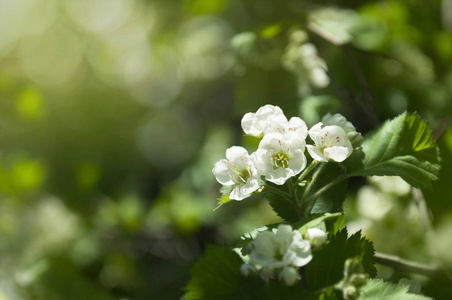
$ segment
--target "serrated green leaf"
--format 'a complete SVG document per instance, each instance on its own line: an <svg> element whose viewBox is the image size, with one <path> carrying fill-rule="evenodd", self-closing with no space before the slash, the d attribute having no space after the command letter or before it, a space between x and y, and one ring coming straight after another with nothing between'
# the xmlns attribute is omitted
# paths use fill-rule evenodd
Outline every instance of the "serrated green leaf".
<svg viewBox="0 0 452 300"><path fill-rule="evenodd" d="M429 126L416 115L404 113L396 118L385 123L378 130L367 135L362 146L362 152L356 150L350 158L345 161L349 176L382 176L389 175L401 177L410 184L416 187L423 188L430 186L431 182L437 180L440 168L439 161L439 151L437 146L433 139Z"/></svg>
<svg viewBox="0 0 452 300"><path fill-rule="evenodd" d="M346 259L356 257L360 258L364 269L368 273L370 277L376 277L376 270L374 264L374 249L372 243L361 236L359 231L347 239L347 231L345 228L330 238L330 242L326 244L321 248L313 253L313 260L306 266L305 275L307 288L314 291L320 289L328 287L335 284L341 280L343 276L344 264Z"/></svg>
<svg viewBox="0 0 452 300"><path fill-rule="evenodd" d="M299 217L297 213L297 208L292 204L291 199L292 195L288 194L287 190L290 190L287 183L281 186L276 185L270 182L266 182L263 192L266 198L273 209L279 216L289 223L293 223L299 220Z"/></svg>
<svg viewBox="0 0 452 300"><path fill-rule="evenodd" d="M338 163L322 163L314 174L311 182L307 184L300 197L303 203L309 202L308 204L307 211L311 214L318 214L339 212L346 197L347 193L348 180L345 179L345 173ZM335 185L319 195L318 197L314 198L317 192L338 178L344 178L344 180Z"/></svg>
<svg viewBox="0 0 452 300"><path fill-rule="evenodd" d="M345 215L343 214L338 217L334 219L330 219L325 221L326 228L330 237L334 235L338 232L342 230L344 227L345 219Z"/></svg>
<svg viewBox="0 0 452 300"><path fill-rule="evenodd" d="M412 294L408 293L408 287L404 285L396 285L384 282L380 279L374 279L372 280L368 280L366 284L361 288L360 293L358 300L422 300L433 299L428 297L421 295Z"/></svg>
<svg viewBox="0 0 452 300"><path fill-rule="evenodd" d="M240 265L244 262L242 260L234 251L229 248L220 246L208 245L206 250L206 254L202 257L198 258L195 264L190 271L191 279L185 288L186 294L184 299L188 300L195 299L206 299L220 297L226 295L230 295L236 292L237 288Z"/></svg>

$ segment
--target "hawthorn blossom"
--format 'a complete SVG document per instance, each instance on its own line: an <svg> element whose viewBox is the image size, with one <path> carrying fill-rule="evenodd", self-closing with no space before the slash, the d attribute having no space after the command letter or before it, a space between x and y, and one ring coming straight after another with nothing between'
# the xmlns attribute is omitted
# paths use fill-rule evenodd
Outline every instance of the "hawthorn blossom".
<svg viewBox="0 0 452 300"><path fill-rule="evenodd" d="M264 136L259 145L258 149L255 153L256 163L256 167L260 175L265 175L265 179L278 185L281 185L285 183L287 179L300 173L306 166L306 158L304 154L305 147L306 145L305 140L300 138L300 134L295 132L289 132L285 134L275 132Z"/></svg>
<svg viewBox="0 0 452 300"><path fill-rule="evenodd" d="M341 162L351 155L353 147L344 129L338 126L326 126L322 128L323 123L319 122L309 130L309 135L316 145L306 145L307 149L312 158L321 162L326 162L330 160L338 162Z"/></svg>
<svg viewBox="0 0 452 300"><path fill-rule="evenodd" d="M254 164L254 156L250 156L245 148L237 146L233 146L226 150L226 159L222 159L215 164L212 171L219 183L228 186L232 186L232 190L229 196L230 199L241 200L249 196L260 187L260 182L256 168Z"/></svg>
<svg viewBox="0 0 452 300"><path fill-rule="evenodd" d="M254 266L256 270L259 269L261 277L266 280L274 277L275 273L279 273L278 278L283 281L288 285L293 285L300 277L296 268L304 266L310 262L312 258L311 248L309 241L303 239L301 235L298 231L292 229L290 225L281 224L274 232L268 231L260 232L252 242L247 246L250 251L249 258L249 265ZM247 276L252 268L241 266L241 273Z"/></svg>
<svg viewBox="0 0 452 300"><path fill-rule="evenodd" d="M268 134L273 132L277 132L284 135L284 134L289 133L296 133L296 134L300 139L305 140L308 134L308 129L305 122L300 118L298 117L292 117L289 121L285 120L287 121L279 123L274 122L270 124L270 125L264 134Z"/></svg>
<svg viewBox="0 0 452 300"><path fill-rule="evenodd" d="M283 113L283 111L277 106L270 105L266 105L258 109L257 113L248 113L244 115L241 122L242 128L246 134L257 137L261 137L271 128L277 128L281 126L279 125L287 123L287 119Z"/></svg>
<svg viewBox="0 0 452 300"><path fill-rule="evenodd" d="M354 148L355 148L361 145L363 141L363 137L362 137L361 133L357 132L355 126L350 122L343 116L342 115L337 113L337 114L332 115L329 113L322 118L322 123L326 126L335 125L341 127L346 133L348 138L352 144Z"/></svg>

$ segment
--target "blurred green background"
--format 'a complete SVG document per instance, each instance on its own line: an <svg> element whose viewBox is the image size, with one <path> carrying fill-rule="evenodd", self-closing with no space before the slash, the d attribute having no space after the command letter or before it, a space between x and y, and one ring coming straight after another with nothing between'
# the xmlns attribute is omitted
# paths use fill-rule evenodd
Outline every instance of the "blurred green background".
<svg viewBox="0 0 452 300"><path fill-rule="evenodd" d="M424 193L429 209L420 209L410 195L410 188L396 179L354 180L345 207L348 223L353 230L363 229L378 250L427 263L434 262L452 266L452 199L450 191L452 170L452 1L389 0L375 1L357 1L183 0L0 0L0 299L179 299L189 278L189 268L208 243L231 244L242 234L262 225L280 221L264 199L257 197L230 203L215 211L220 187L211 172L214 163L223 157L227 147L243 144L252 151L255 144L243 136L240 126L241 116L266 104L280 105L288 117L301 116L311 127L327 112L344 114L363 134L405 110L418 113L429 122L441 149L442 159L441 180ZM328 67L329 83L325 88L308 81L305 69L289 69L286 65L299 59L288 55L290 49L300 45L293 39L298 29L306 33L305 39L314 45ZM380 276L397 281L390 270L380 269Z"/></svg>

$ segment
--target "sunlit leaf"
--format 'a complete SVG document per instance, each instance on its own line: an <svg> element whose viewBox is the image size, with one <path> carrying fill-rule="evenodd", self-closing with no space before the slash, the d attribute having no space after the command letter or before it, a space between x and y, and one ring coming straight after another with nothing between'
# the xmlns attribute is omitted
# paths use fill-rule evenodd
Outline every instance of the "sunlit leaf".
<svg viewBox="0 0 452 300"><path fill-rule="evenodd" d="M419 116L405 113L392 120L386 122L378 130L366 136L362 148L362 152L355 151L349 159L345 161L350 176L371 176L375 175L380 176L399 176L412 185L416 187L423 188L429 187L432 182L438 179L439 169L439 151L437 146L433 139L430 129L427 123L421 120Z"/></svg>
<svg viewBox="0 0 452 300"><path fill-rule="evenodd" d="M396 285L384 282L380 279L371 279L361 288L360 293L358 300L418 300L422 300L433 299L422 295L412 294L408 293L408 287L404 285Z"/></svg>

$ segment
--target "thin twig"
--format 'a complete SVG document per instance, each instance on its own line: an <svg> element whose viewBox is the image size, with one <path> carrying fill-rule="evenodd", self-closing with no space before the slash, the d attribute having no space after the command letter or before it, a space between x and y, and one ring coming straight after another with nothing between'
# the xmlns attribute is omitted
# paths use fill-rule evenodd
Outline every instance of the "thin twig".
<svg viewBox="0 0 452 300"><path fill-rule="evenodd" d="M324 186L312 195L305 201L305 205L307 206L310 202L320 196L320 195L328 190L345 179L347 177L341 176L332 181L328 184Z"/></svg>
<svg viewBox="0 0 452 300"><path fill-rule="evenodd" d="M295 190L298 186L306 176L319 162L320 161L314 160L313 160L311 164L303 171L296 182L296 183L293 187Z"/></svg>
<svg viewBox="0 0 452 300"><path fill-rule="evenodd" d="M402 272L414 273L424 275L430 277L434 277L444 274L441 270L433 266L428 265L408 260L402 258L397 256L376 252L374 256L375 262L379 264L391 267L397 271Z"/></svg>
<svg viewBox="0 0 452 300"><path fill-rule="evenodd" d="M289 190L292 195L291 199L293 199L293 205L295 206L297 213L298 217L299 215L300 221L303 217L303 212L299 203L297 191L298 190L294 188L294 185L291 178L288 180L289 184ZM297 183L294 184L297 185Z"/></svg>

